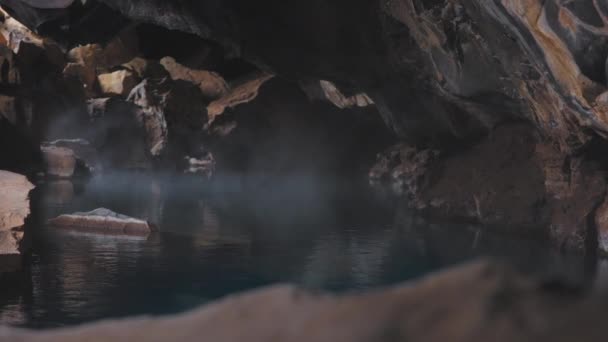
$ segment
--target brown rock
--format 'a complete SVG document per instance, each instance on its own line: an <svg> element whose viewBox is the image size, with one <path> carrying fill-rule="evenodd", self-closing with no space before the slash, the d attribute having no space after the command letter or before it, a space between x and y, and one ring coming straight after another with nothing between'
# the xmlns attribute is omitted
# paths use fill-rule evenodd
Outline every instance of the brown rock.
<svg viewBox="0 0 608 342"><path fill-rule="evenodd" d="M222 97L212 102L207 106L207 110L210 123L214 121L216 116L220 115L228 108L232 108L240 104L246 103L251 101L257 97L259 88L267 81L271 79L274 75L263 72L259 72L250 75L245 79L232 86L230 91Z"/></svg>
<svg viewBox="0 0 608 342"><path fill-rule="evenodd" d="M22 250L21 243L24 235L23 230L24 223L30 212L29 193L34 187L24 176L5 171L0 171L0 190L1 194L0 199L0 272L15 270L19 265L20 257Z"/></svg>
<svg viewBox="0 0 608 342"><path fill-rule="evenodd" d="M45 342L100 341L138 341L197 340L204 336L206 340L217 342L248 341L252 342L275 341L298 342L387 342L410 341L440 342L447 341L473 342L484 341L504 342L521 341L569 341L573 340L604 341L606 329L601 322L605 299L597 294L588 300L564 292L559 293L543 288L538 282L523 277L503 266L482 261L433 275L411 283L369 293L337 296L326 294L312 293L289 286L277 286L227 298L186 314L162 318L145 317L96 323L74 328L66 328L48 331L25 331L8 328L0 331L0 335L11 341Z"/></svg>
<svg viewBox="0 0 608 342"><path fill-rule="evenodd" d="M190 82L198 86L205 97L211 100L215 100L227 94L229 90L229 87L225 80L217 73L203 70L197 70L188 68L176 62L174 58L170 57L165 57L160 60L160 64L167 70L173 80L181 80Z"/></svg>
<svg viewBox="0 0 608 342"><path fill-rule="evenodd" d="M43 146L41 149L45 163L47 168L46 171L48 175L63 178L73 177L76 167L77 160L73 150L64 147L48 146Z"/></svg>
<svg viewBox="0 0 608 342"><path fill-rule="evenodd" d="M120 66L134 73L138 77L142 79L151 78L162 78L169 77L169 75L165 68L159 63L156 61L147 60L140 57L137 57L124 64Z"/></svg>
<svg viewBox="0 0 608 342"><path fill-rule="evenodd" d="M138 119L144 127L146 131L148 147L152 156L160 156L170 144L172 151L188 150L193 146L184 146L191 144L190 140L196 140L201 134L207 119L205 101L198 87L184 81L172 81L168 79L147 79L134 88L127 100L139 107ZM172 140L168 141L171 135Z"/></svg>
<svg viewBox="0 0 608 342"><path fill-rule="evenodd" d="M90 212L82 213L80 212L67 215L62 215L52 219L48 220L48 224L53 227L85 232L90 232L114 235L139 235L147 236L152 230L148 222L116 213L104 208L100 208Z"/></svg>
<svg viewBox="0 0 608 342"><path fill-rule="evenodd" d="M355 107L365 107L374 104L373 100L365 93L356 94L351 96L345 96L332 82L321 80L319 83L324 95L325 99L341 109Z"/></svg>
<svg viewBox="0 0 608 342"><path fill-rule="evenodd" d="M102 46L98 44L87 44L89 45L79 46L74 48L68 52L68 63L64 71L64 74L78 77L88 89L92 89L96 80L97 72L97 68L105 65Z"/></svg>
<svg viewBox="0 0 608 342"><path fill-rule="evenodd" d="M101 91L104 95L112 95L127 96L131 91L138 83L138 81L134 75L130 71L124 70L121 70L110 73L98 75L98 80Z"/></svg>
<svg viewBox="0 0 608 342"><path fill-rule="evenodd" d="M513 124L500 126L491 135L469 148L438 157L436 153L418 149L402 144L382 155L370 173L371 180L389 180L395 186L405 193L409 206L426 211L431 215L452 219L458 218L481 223L519 234L529 234L550 237L560 248L583 251L593 237L587 233L594 228L589 225L589 218L602 201L606 190L605 174L594 164L582 158L567 157L556 147L546 142L528 125ZM599 215L596 220L603 221Z"/></svg>

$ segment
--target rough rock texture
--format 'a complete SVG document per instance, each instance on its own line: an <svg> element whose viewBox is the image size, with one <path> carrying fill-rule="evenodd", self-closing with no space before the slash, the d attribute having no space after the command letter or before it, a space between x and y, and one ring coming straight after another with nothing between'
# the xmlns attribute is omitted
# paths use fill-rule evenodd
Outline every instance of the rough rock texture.
<svg viewBox="0 0 608 342"><path fill-rule="evenodd" d="M601 323L606 300L602 294L589 298L543 286L537 282L520 276L502 266L483 262L479 262L430 276L419 281L371 293L341 296L311 293L288 286L278 286L228 298L186 314L163 318L139 318L91 324L79 327L40 332L31 332L5 328L0 331L0 337L13 341L43 342L100 341L153 341L206 339L218 342L245 341L309 341L356 342L429 341L569 341L573 340L604 341L606 327Z"/></svg>
<svg viewBox="0 0 608 342"><path fill-rule="evenodd" d="M207 120L206 104L199 87L185 81L174 81L164 78L162 79L151 79L145 80L133 89L127 100L140 108L138 116L143 124L147 133L147 141L150 153L154 156L160 156L164 154L171 156L183 153L193 153L201 145L197 142L201 137L202 130Z"/></svg>
<svg viewBox="0 0 608 342"><path fill-rule="evenodd" d="M152 230L148 222L119 214L104 208L100 208L89 212L83 213L79 212L67 215L62 215L47 221L49 225L56 228L63 228L77 231L92 232L115 235L148 235Z"/></svg>
<svg viewBox="0 0 608 342"><path fill-rule="evenodd" d="M52 146L43 146L41 149L46 166L46 173L51 176L63 178L68 178L73 176L75 172L77 163L74 151L68 148Z"/></svg>
<svg viewBox="0 0 608 342"><path fill-rule="evenodd" d="M249 102L257 97L259 88L267 81L274 76L270 74L261 72L250 75L243 79L236 82L226 94L220 98L210 103L207 108L209 118L209 122L213 122L217 116L222 114L227 108L233 108L241 104Z"/></svg>
<svg viewBox="0 0 608 342"><path fill-rule="evenodd" d="M229 86L223 78L217 73L204 70L198 70L190 69L176 62L174 58L170 57L166 57L160 60L160 64L167 70L173 80L179 80L188 81L199 86L203 95L207 98L213 100L224 96L228 91Z"/></svg>
<svg viewBox="0 0 608 342"><path fill-rule="evenodd" d="M135 59L128 47L137 45L138 31L116 25L120 35L110 43L99 42L74 48L68 53L65 74L75 76L87 97L98 96L98 74L126 70L145 80L130 93L129 100L140 108L139 119L146 132L147 152L155 158L188 164L189 159L202 160L208 154L207 143L219 137L230 137L224 144L239 151L267 151L267 145L254 150L245 145L274 139L240 141L275 131L292 132L293 117L278 122L289 125L282 130L272 126L274 118L258 125L241 118L247 115L241 104L256 102L264 83L274 74L289 82L318 85L322 96L341 108L374 104L385 123L404 144L390 154L374 172L400 181L415 208L489 224L534 227L551 235L561 247L579 249L601 234L601 205L605 195L605 157L600 153L608 136L608 108L606 6L597 1L535 0L482 0L426 1L411 0L373 1L317 0L288 3L276 0L256 4L250 1L138 0L90 0L86 6L76 2L65 9L40 9L18 0L0 0L17 19L23 19L31 28L53 27L63 29L56 21L59 17L88 20L98 13L119 13L139 23L147 22L177 31L201 36L199 51L214 45L222 62L215 66L218 73L193 67L183 60L203 59L196 51L177 56L179 51L161 51L160 56L174 56L158 63L145 56ZM28 68L20 68L16 44L5 37L8 48L1 55L8 71L1 78L10 88L24 81ZM251 113L259 113L268 102L250 106ZM513 122L523 122L534 129L513 128ZM245 67L228 61L239 58L250 63ZM212 150L219 166L227 159ZM67 20L67 32L76 33L72 20ZM245 165L251 162L247 155L236 153ZM228 69L239 71L229 77L224 74ZM307 117L303 109L288 109ZM34 118L46 117L34 109ZM281 154L282 143L272 146ZM198 66L214 64L199 60ZM75 40L67 39L67 45L74 46ZM14 30L33 36L22 28ZM218 75L229 81L226 86ZM321 123L329 127L331 119ZM345 125L357 124L345 119Z"/></svg>
<svg viewBox="0 0 608 342"><path fill-rule="evenodd" d="M548 234L558 246L572 250L583 250L596 236L587 234L594 229L593 218L605 195L606 188L605 173L598 169L597 165L582 158L566 158L556 146L546 143L534 129L525 124L510 124L498 127L489 137L462 150L440 152L415 148L406 144L398 145L380 155L376 165L370 172L371 179L380 182L387 180L395 187L404 193L410 206L436 216L462 219L501 227L515 233L527 233L537 235Z"/></svg>
<svg viewBox="0 0 608 342"><path fill-rule="evenodd" d="M101 74L97 76L101 92L105 95L112 95L127 96L131 91L139 82L130 71L124 70L120 70L111 73Z"/></svg>
<svg viewBox="0 0 608 342"><path fill-rule="evenodd" d="M0 272L15 270L19 267L22 248L21 243L24 236L23 226L30 212L29 197L29 193L34 187L25 176L5 171L0 171Z"/></svg>

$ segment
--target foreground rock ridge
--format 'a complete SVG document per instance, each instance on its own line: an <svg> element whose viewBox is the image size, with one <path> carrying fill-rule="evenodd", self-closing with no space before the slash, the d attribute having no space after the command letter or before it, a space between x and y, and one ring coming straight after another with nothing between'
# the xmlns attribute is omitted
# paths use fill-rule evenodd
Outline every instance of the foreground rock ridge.
<svg viewBox="0 0 608 342"><path fill-rule="evenodd" d="M603 341L605 336L604 325L599 321L605 312L605 295L586 296L542 285L542 283L519 275L503 265L485 261L481 261L429 276L419 281L369 293L336 296L310 292L289 286L276 286L226 298L191 312L171 317L144 317L95 323L73 328L66 328L42 332L26 331L10 328L0 328L0 339L8 341L48 342L55 341L129 341L206 340L219 342L242 341L369 341L379 342L408 341L567 341L575 340Z"/></svg>

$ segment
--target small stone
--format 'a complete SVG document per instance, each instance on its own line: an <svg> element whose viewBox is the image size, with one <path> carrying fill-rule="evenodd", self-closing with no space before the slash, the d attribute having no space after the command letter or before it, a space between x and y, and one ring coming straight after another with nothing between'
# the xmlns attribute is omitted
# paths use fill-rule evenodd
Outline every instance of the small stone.
<svg viewBox="0 0 608 342"><path fill-rule="evenodd" d="M136 78L130 71L126 70L121 70L110 73L102 74L98 76L98 81L100 86L101 92L105 95L115 95L124 96L128 95L138 82Z"/></svg>

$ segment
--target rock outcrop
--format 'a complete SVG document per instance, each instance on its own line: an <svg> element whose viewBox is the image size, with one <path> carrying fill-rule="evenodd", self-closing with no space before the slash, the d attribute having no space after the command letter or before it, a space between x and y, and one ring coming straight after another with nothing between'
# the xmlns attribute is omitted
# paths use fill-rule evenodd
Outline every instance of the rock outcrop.
<svg viewBox="0 0 608 342"><path fill-rule="evenodd" d="M25 176L5 171L0 171L0 269L0 273L10 271L14 271L20 267L21 255L25 248L21 245L24 238L24 227L25 221L30 212L29 193L34 187Z"/></svg>
<svg viewBox="0 0 608 342"><path fill-rule="evenodd" d="M71 214L62 215L52 219L48 220L48 224L52 227L84 232L90 232L111 235L124 235L147 236L153 230L148 222L124 215L118 214L110 210L104 208L100 208L89 212L79 212Z"/></svg>
<svg viewBox="0 0 608 342"><path fill-rule="evenodd" d="M336 296L309 292L288 286L277 286L227 298L192 312L172 317L160 318L139 318L101 322L78 327L39 332L0 328L0 337L13 341L47 342L96 341L134 341L196 340L202 337L215 342L258 341L328 341L343 342L452 341L569 341L573 340L603 341L606 328L601 322L605 308L606 297L600 293L589 298L548 286L521 276L502 266L484 262L479 262L430 276L420 281L370 293Z"/></svg>
<svg viewBox="0 0 608 342"><path fill-rule="evenodd" d="M432 216L452 219L458 218L504 229L516 234L527 234L539 236L549 236L560 248L583 251L588 245L595 246L595 215L601 228L604 221L601 204L606 192L606 175L597 164L582 157L568 158L559 152L559 148L544 141L535 129L526 124L510 124L499 127L487 138L464 149L440 151L416 148L406 144L397 145L380 155L376 165L370 172L370 178L375 182L386 181L406 196L410 207L423 211Z"/></svg>

